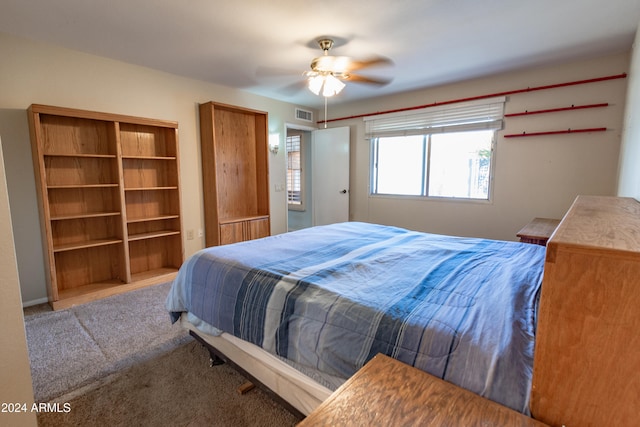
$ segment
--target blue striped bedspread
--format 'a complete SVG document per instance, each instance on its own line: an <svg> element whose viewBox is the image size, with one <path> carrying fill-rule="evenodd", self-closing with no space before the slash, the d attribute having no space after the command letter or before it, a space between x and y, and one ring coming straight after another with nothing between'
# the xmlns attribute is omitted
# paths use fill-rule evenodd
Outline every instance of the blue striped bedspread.
<svg viewBox="0 0 640 427"><path fill-rule="evenodd" d="M524 243L435 235L367 223L349 222L317 227L236 244L207 248L193 255L181 267L165 304L175 322L182 312L189 312L215 328L257 345L274 354L332 375L347 378L352 375L377 353L383 353L523 413L527 413L531 383L537 304L544 263L544 247Z"/></svg>

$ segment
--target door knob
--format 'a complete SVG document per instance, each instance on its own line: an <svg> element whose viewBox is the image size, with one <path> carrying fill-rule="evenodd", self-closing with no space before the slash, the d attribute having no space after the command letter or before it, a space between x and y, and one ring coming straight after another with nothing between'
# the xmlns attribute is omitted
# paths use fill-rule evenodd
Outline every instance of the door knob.
<svg viewBox="0 0 640 427"><path fill-rule="evenodd" d="M346 194L347 192L346 188L345 190L344 188L343 190L339 192L342 194Z"/></svg>

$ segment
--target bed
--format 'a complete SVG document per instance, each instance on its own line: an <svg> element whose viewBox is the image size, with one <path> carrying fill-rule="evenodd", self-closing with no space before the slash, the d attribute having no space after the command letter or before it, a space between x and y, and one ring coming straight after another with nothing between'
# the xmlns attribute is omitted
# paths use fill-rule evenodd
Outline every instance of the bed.
<svg viewBox="0 0 640 427"><path fill-rule="evenodd" d="M532 376L536 321L545 255L545 247L523 243L437 235L360 222L348 222L317 227L230 245L207 248L189 257L179 271L165 303L173 321L179 321L196 336L282 398L305 416L377 353L388 355L528 415Z"/></svg>

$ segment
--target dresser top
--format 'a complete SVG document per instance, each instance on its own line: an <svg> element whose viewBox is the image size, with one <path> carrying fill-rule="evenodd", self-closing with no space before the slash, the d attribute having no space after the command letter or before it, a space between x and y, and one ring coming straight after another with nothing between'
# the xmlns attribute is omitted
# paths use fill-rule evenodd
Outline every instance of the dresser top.
<svg viewBox="0 0 640 427"><path fill-rule="evenodd" d="M592 249L623 251L640 255L640 202L632 198L596 196L578 196L548 243L549 248L558 245L567 245Z"/></svg>
<svg viewBox="0 0 640 427"><path fill-rule="evenodd" d="M538 427L546 425L482 397L387 356L378 354L299 424L299 427L322 426L425 426L525 426Z"/></svg>

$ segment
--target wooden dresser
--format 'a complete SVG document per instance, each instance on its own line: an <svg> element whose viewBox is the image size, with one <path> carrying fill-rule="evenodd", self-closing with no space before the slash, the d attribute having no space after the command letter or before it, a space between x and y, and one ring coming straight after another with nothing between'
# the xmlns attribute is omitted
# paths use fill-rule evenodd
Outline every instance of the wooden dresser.
<svg viewBox="0 0 640 427"><path fill-rule="evenodd" d="M547 245L537 329L531 402L531 412L538 419L555 426L638 426L640 413L640 203L633 198L578 196Z"/></svg>
<svg viewBox="0 0 640 427"><path fill-rule="evenodd" d="M507 408L389 357L380 354L375 357L337 390L313 412L299 424L300 427L323 426L368 426L532 426L542 426L546 425L531 418Z"/></svg>

